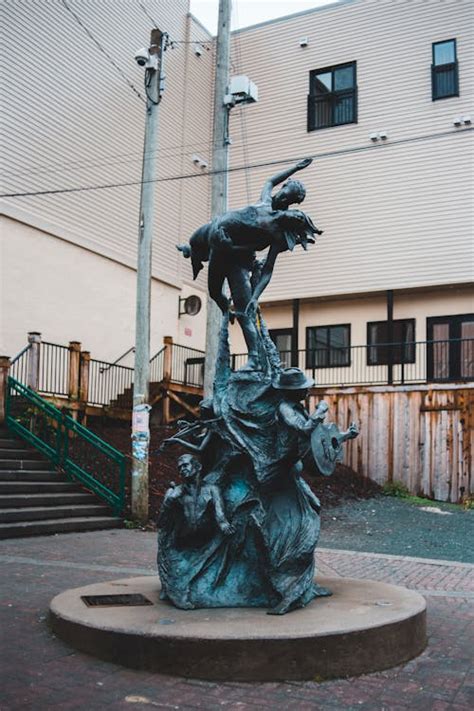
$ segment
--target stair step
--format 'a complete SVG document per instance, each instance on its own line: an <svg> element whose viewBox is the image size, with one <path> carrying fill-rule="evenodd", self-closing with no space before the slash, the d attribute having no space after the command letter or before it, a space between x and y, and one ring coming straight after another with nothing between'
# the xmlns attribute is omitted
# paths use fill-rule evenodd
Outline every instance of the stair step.
<svg viewBox="0 0 474 711"><path fill-rule="evenodd" d="M19 448L11 447L0 447L0 457L2 461L9 459L44 459L43 455L39 452L31 449Z"/></svg>
<svg viewBox="0 0 474 711"><path fill-rule="evenodd" d="M50 519L88 517L97 517L110 515L110 510L106 505L98 504L86 505L45 506L39 507L27 507L0 509L0 523L21 522Z"/></svg>
<svg viewBox="0 0 474 711"><path fill-rule="evenodd" d="M19 522L13 522L0 524L0 539L39 535L44 535L69 532L74 532L118 528L121 524L121 519L113 516L95 516L93 517L79 517L59 519L47 519L39 521Z"/></svg>
<svg viewBox="0 0 474 711"><path fill-rule="evenodd" d="M73 492L69 493L29 493L7 494L0 494L0 509L23 507L42 507L46 505L58 506L67 505L94 504L98 501L97 497L92 494L79 492Z"/></svg>
<svg viewBox="0 0 474 711"><path fill-rule="evenodd" d="M0 450L4 448L14 448L21 449L25 447L25 442L22 440L16 439L6 436L4 437L0 436Z"/></svg>
<svg viewBox="0 0 474 711"><path fill-rule="evenodd" d="M3 469L11 470L12 469L24 469L28 470L37 469L48 469L51 467L51 463L46 460L34 459L10 459L0 458L0 470Z"/></svg>
<svg viewBox="0 0 474 711"><path fill-rule="evenodd" d="M34 494L45 493L66 493L72 491L78 491L78 486L72 482L64 481L49 482L37 481L33 482L13 481L4 482L0 481L0 494L23 494L30 493Z"/></svg>
<svg viewBox="0 0 474 711"><path fill-rule="evenodd" d="M34 470L30 471L26 470L0 470L0 482L5 481L61 481L60 475L56 471L50 470L49 471L43 470Z"/></svg>

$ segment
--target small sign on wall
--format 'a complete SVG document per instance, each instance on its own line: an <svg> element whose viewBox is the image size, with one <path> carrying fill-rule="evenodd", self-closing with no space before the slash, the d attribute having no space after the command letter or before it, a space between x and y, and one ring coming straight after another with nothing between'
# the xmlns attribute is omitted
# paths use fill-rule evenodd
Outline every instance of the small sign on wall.
<svg viewBox="0 0 474 711"><path fill-rule="evenodd" d="M187 336L192 336L192 329L188 327L185 327L184 331L184 335Z"/></svg>

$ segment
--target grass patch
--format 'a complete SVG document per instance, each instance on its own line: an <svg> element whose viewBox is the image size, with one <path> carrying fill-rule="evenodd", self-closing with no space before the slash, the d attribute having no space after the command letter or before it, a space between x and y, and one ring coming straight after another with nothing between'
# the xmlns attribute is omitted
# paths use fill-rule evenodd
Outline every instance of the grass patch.
<svg viewBox="0 0 474 711"><path fill-rule="evenodd" d="M461 508L467 509L470 508L474 508L474 499L469 499L461 504L446 502L442 502L410 494L409 489L401 482L395 481L385 483L382 489L383 496L391 496L402 499L407 503L417 506L435 506L440 508L443 510L451 510L455 511Z"/></svg>

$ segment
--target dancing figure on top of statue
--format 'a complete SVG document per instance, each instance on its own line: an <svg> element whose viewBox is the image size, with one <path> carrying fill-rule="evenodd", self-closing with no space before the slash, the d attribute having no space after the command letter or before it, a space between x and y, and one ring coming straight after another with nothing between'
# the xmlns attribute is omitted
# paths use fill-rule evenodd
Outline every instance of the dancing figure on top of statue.
<svg viewBox="0 0 474 711"><path fill-rule="evenodd" d="M278 254L293 249L299 243L305 250L308 243L314 243L314 234L323 234L305 213L299 210L290 209L290 205L302 202L307 194L303 185L299 180L286 180L293 174L311 164L312 159L308 158L275 175L265 182L258 203L239 209L230 211L199 228L191 237L188 244L177 247L185 257L191 258L194 280L203 266L203 262L208 261L208 286L210 295L225 315L231 306L223 288L227 278L236 316L241 326L248 350L248 361L246 369L257 369L261 367L258 356L258 333L255 316L258 299L270 281ZM251 284L251 275L255 265L255 252L270 248L255 284ZM286 181L276 194L272 195L273 188Z"/></svg>

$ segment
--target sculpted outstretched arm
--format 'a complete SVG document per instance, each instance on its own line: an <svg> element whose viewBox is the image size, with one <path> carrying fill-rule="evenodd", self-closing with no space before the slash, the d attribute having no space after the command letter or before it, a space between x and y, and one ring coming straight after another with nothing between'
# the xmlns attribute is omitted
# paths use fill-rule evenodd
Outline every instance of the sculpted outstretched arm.
<svg viewBox="0 0 474 711"><path fill-rule="evenodd" d="M261 202L271 202L271 194L274 187L283 182L296 172L303 169L312 163L312 158L306 158L295 165L274 175L265 182L261 194Z"/></svg>
<svg viewBox="0 0 474 711"><path fill-rule="evenodd" d="M317 426L318 422L309 417L304 415L303 413L296 409L290 404L282 401L279 408L279 413L283 420L288 426L301 432L311 432Z"/></svg>

